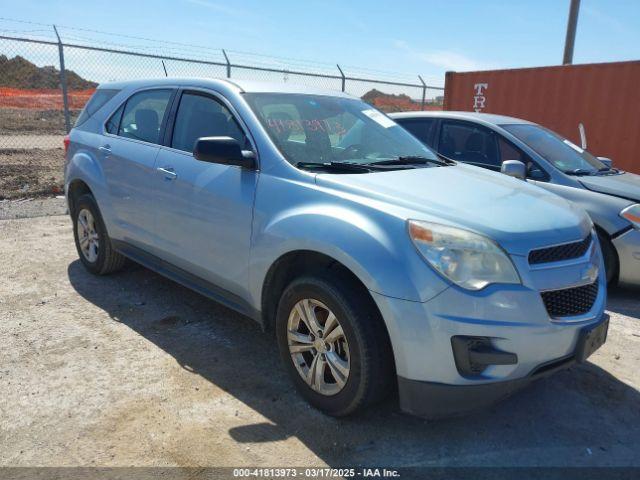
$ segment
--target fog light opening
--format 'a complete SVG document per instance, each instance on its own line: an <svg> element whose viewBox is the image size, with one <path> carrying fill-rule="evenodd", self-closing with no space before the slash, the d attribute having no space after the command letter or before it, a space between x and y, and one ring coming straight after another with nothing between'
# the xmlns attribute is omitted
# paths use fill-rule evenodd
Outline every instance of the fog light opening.
<svg viewBox="0 0 640 480"><path fill-rule="evenodd" d="M517 365L518 359L516 354L499 350L492 346L490 337L466 336L453 336L451 340L455 363L458 371L462 376L469 377L478 377L491 365Z"/></svg>

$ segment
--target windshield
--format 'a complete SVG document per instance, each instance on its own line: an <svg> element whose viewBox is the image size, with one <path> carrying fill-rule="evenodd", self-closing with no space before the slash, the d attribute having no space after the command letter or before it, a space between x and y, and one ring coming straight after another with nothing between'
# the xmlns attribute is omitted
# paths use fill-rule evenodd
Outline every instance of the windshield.
<svg viewBox="0 0 640 480"><path fill-rule="evenodd" d="M525 143L557 168L568 174L590 174L609 169L593 155L565 138L539 125L525 124L513 124L500 126Z"/></svg>
<svg viewBox="0 0 640 480"><path fill-rule="evenodd" d="M331 162L363 164L406 157L421 157L436 160L435 154L387 116L360 100L320 95L265 93L249 93L244 96L273 141L287 160L294 165L306 163L327 163Z"/></svg>

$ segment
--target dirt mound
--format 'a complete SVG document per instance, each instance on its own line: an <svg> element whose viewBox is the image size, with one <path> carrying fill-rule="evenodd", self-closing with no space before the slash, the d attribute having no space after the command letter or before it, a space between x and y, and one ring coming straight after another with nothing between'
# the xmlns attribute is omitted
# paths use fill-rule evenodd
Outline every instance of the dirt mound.
<svg viewBox="0 0 640 480"><path fill-rule="evenodd" d="M387 94L376 89L372 89L360 98L366 102L385 112L396 112L422 110L421 101L414 100L405 94ZM442 105L437 103L427 102L425 105L424 110L442 110Z"/></svg>
<svg viewBox="0 0 640 480"><path fill-rule="evenodd" d="M60 71L53 66L47 66L39 67L20 56L16 56L10 59L5 55L0 55L0 87L7 87L23 89L56 89L60 87ZM96 88L96 83L84 79L71 70L66 69L67 87L71 90L84 90Z"/></svg>

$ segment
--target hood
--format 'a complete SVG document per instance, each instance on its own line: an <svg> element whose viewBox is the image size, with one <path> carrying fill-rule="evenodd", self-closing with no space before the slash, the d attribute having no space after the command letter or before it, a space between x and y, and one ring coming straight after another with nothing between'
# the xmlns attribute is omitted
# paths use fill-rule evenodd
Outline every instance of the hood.
<svg viewBox="0 0 640 480"><path fill-rule="evenodd" d="M625 172L617 175L601 175L577 177L580 183L587 189L601 193L613 195L634 201L640 201L640 175Z"/></svg>
<svg viewBox="0 0 640 480"><path fill-rule="evenodd" d="M411 218L456 226L483 234L495 240L511 254L528 255L529 249L579 240L586 236L591 227L591 223L584 211L556 195L517 179L476 167L460 164L456 166L410 169L376 173L339 175L319 174L316 178L318 185L349 192L369 200L379 200L370 203L373 207L405 219Z"/></svg>

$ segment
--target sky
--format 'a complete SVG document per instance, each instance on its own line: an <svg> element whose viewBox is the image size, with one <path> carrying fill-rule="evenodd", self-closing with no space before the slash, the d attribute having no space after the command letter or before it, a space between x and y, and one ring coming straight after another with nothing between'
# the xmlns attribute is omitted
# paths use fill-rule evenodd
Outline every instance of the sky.
<svg viewBox="0 0 640 480"><path fill-rule="evenodd" d="M559 64L562 58L569 5L569 0L449 0L341 1L325 0L283 1L235 0L128 0L93 1L79 0L0 0L0 17L80 28L84 30L60 29L76 41L105 40L124 46L135 46L144 43L132 36L188 44L194 47L174 46L170 52L201 54L209 49L217 55L221 48L227 49L232 60L269 59L263 55L302 60L315 67L332 71L337 62L348 72L378 72L410 78L422 75L428 83L444 84L444 72L537 66ZM575 47L574 63L581 63L635 60L640 59L640 0L582 0ZM0 35L20 35L47 29L37 25L14 23L0 20ZM100 30L116 34L106 37L85 30Z"/></svg>

